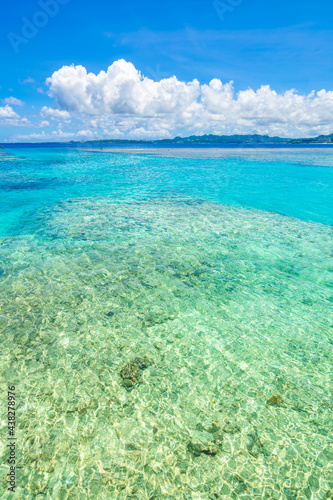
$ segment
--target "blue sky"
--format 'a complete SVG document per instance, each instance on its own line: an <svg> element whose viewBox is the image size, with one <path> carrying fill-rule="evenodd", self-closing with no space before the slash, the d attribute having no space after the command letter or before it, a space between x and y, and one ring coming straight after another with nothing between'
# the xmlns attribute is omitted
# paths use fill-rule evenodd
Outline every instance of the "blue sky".
<svg viewBox="0 0 333 500"><path fill-rule="evenodd" d="M161 137L167 135L212 132L268 132L298 136L333 132L333 120L321 110L330 110L332 98L333 31L332 26L333 5L330 1L320 5L307 1L221 0L217 1L187 0L151 2L146 0L117 2L74 0L17 1L2 4L1 40L0 140L45 140L50 137L64 139L81 131L81 138L110 136L127 137ZM155 82L175 76L171 95L179 91L180 84L186 85L196 79L201 84L179 115L174 110L158 109L135 101L138 92L146 102L152 90L136 81L131 93L122 89L119 103L106 101L110 92L115 92L114 80L94 88L94 95L102 92L105 111L101 107L95 112L86 105L93 95L79 95L76 107L62 96L67 92L75 93L68 80L45 86L45 80L64 67L78 64L96 75L121 59L133 65L144 76ZM233 80L233 95L226 105L226 90L205 89L213 79L220 79L223 85ZM256 93L260 87L269 86L282 100L267 92L260 95L243 94L241 103L237 93L251 89ZM282 107L290 117L288 129L277 109ZM163 100L168 89L156 87L156 98ZM131 99L135 100L129 111L119 104ZM304 101L284 94L292 88ZM306 97L312 91L317 91L326 90L326 95ZM184 87L179 99L187 99L189 89ZM119 70L123 74L131 72L124 67ZM155 112L158 116L159 125L154 124ZM63 116L57 121L61 114L51 110L63 111ZM315 104L316 113L311 115ZM56 134L60 130L66 135Z"/></svg>

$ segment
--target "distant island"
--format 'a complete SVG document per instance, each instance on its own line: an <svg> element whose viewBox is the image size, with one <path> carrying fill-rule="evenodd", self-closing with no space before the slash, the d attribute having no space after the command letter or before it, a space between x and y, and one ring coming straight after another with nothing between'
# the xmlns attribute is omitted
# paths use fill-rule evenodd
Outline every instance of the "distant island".
<svg viewBox="0 0 333 500"><path fill-rule="evenodd" d="M207 134L199 136L195 135L187 137L180 137L178 136L172 139L148 140L132 140L118 139L98 140L80 141L81 144L107 144L112 143L121 144L140 144L144 143L149 144L333 144L333 134L327 135L323 135L313 138L300 138L296 139L275 137L271 137L267 135L260 135L256 134L250 135L222 135ZM78 141L71 141L71 143L75 143Z"/></svg>
<svg viewBox="0 0 333 500"><path fill-rule="evenodd" d="M252 134L246 135L217 135L213 134L193 135L186 137L182 137L178 136L172 139L157 139L153 140L137 139L111 139L81 140L79 141L75 140L63 142L53 142L23 143L0 143L1 149L10 145L15 146L22 145L35 144L59 146L64 145L78 145L95 146L100 145L104 146L111 145L130 145L141 144L161 146L166 145L213 145L230 144L241 145L252 144L272 146L277 145L312 145L320 144L333 145L333 133L329 135L321 135L314 138L283 138L275 136L271 137L267 135Z"/></svg>

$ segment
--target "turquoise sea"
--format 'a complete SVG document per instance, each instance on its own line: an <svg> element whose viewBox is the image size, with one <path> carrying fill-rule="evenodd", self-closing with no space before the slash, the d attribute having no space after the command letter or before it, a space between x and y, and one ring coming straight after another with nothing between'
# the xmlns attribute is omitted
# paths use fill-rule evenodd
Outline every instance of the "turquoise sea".
<svg viewBox="0 0 333 500"><path fill-rule="evenodd" d="M0 496L5 499L156 499L217 500L238 499L333 500L333 390L332 377L333 317L333 148L170 149L110 152L54 147L5 148L0 155L0 379L1 389ZM7 388L14 385L16 397L16 493L8 492L8 467Z"/></svg>

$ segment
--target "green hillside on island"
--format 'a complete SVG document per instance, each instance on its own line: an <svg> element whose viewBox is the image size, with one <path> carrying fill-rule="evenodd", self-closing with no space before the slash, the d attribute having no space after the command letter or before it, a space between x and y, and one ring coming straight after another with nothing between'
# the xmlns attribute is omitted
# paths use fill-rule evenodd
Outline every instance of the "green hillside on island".
<svg viewBox="0 0 333 500"><path fill-rule="evenodd" d="M299 138L295 139L289 138L271 137L267 135L260 135L256 134L248 135L222 135L206 134L201 136L194 135L186 137L182 137L178 136L172 139L148 140L136 140L114 139L87 141L82 141L86 144L100 143L103 144L114 143L118 144L122 143L135 144L143 143L152 144L329 144L333 143L333 134L327 135L321 135L314 138Z"/></svg>

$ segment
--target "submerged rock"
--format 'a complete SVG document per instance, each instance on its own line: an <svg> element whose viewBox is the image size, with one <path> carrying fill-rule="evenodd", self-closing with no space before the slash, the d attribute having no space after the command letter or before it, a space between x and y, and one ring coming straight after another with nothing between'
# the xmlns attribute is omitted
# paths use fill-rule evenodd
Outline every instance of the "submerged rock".
<svg viewBox="0 0 333 500"><path fill-rule="evenodd" d="M218 447L215 442L211 434L207 432L196 432L193 436L188 446L188 450L195 456L200 456L202 453L207 455L214 456L219 452Z"/></svg>
<svg viewBox="0 0 333 500"><path fill-rule="evenodd" d="M247 448L249 452L253 457L258 458L260 454L265 455L266 455L266 453L262 442L256 432L253 433L248 435L249 441L247 445Z"/></svg>
<svg viewBox="0 0 333 500"><path fill-rule="evenodd" d="M215 434L214 435L219 431L220 431L220 427L215 424L217 423L213 422L211 423L205 424L204 422L203 426L203 430L211 434Z"/></svg>
<svg viewBox="0 0 333 500"><path fill-rule="evenodd" d="M122 385L129 389L133 388L141 381L142 377L142 371L149 367L152 363L148 358L144 357L138 357L124 365L120 372L120 376L122 379Z"/></svg>
<svg viewBox="0 0 333 500"><path fill-rule="evenodd" d="M247 448L249 452L253 457L258 458L259 455L261 454L265 454L264 451L263 447L259 441L253 442L255 441L251 441L247 446Z"/></svg>
<svg viewBox="0 0 333 500"><path fill-rule="evenodd" d="M112 311L110 311L106 313L106 316L109 317L113 317L115 313Z"/></svg>
<svg viewBox="0 0 333 500"><path fill-rule="evenodd" d="M277 407L281 407L283 403L283 401L280 395L278 394L270 397L267 402L268 405Z"/></svg>
<svg viewBox="0 0 333 500"><path fill-rule="evenodd" d="M241 430L239 426L233 423L231 423L228 421L226 421L224 426L223 428L223 432L231 434L239 433Z"/></svg>

